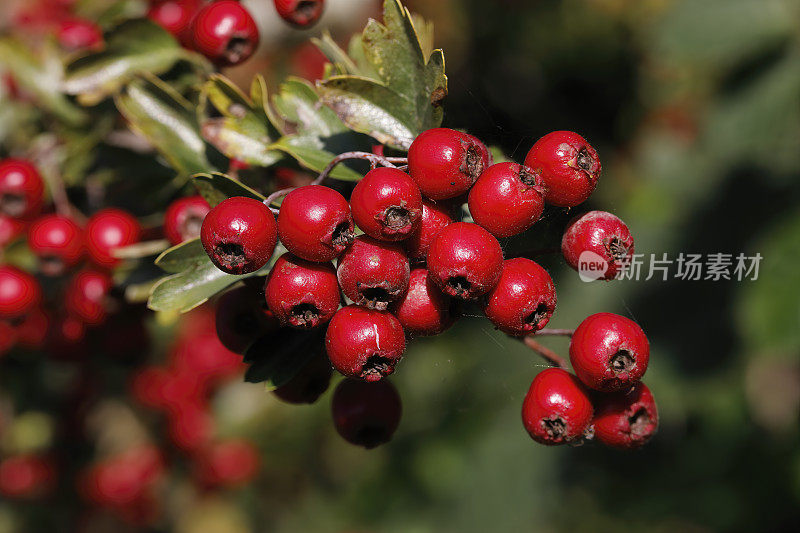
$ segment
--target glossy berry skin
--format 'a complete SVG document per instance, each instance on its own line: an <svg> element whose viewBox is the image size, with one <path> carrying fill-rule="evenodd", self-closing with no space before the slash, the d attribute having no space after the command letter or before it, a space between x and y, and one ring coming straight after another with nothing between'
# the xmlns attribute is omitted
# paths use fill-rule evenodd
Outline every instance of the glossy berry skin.
<svg viewBox="0 0 800 533"><path fill-rule="evenodd" d="M444 202L437 203L423 198L422 205L422 213L420 223L418 227L403 243L411 261L422 262L426 260L429 247L434 238L438 235L439 231L450 224L454 222L452 214L452 206Z"/></svg>
<svg viewBox="0 0 800 533"><path fill-rule="evenodd" d="M350 377L358 377L368 381L377 381L393 372L396 365L400 360L405 350L405 335L401 324L396 317L388 313L369 309L354 304L338 310L330 322L326 334L326 352L334 368L344 375Z"/></svg>
<svg viewBox="0 0 800 533"><path fill-rule="evenodd" d="M324 0L274 0L275 7L280 17L290 24L296 27L305 29L315 24L321 16L324 8Z"/></svg>
<svg viewBox="0 0 800 533"><path fill-rule="evenodd" d="M74 266L81 259L83 252L83 231L71 218L58 215L46 215L38 219L30 226L28 234L28 243L31 250L39 259L40 272L47 275L60 275L68 268Z"/></svg>
<svg viewBox="0 0 800 533"><path fill-rule="evenodd" d="M26 272L10 265L1 265L0 270L0 318L17 318L23 316L35 308L40 302L42 298L42 291L39 282L32 276Z"/></svg>
<svg viewBox="0 0 800 533"><path fill-rule="evenodd" d="M294 190L287 195L281 204L278 220L278 231L281 243L293 254L309 261L326 262L338 257L354 240L354 223L348 202L340 193L328 187L317 185L307 185Z"/></svg>
<svg viewBox="0 0 800 533"><path fill-rule="evenodd" d="M408 259L401 245L377 240L361 234L339 259L337 273L339 283L345 295L355 303L373 309L386 310L391 302L400 299L408 290L410 268Z"/></svg>
<svg viewBox="0 0 800 533"><path fill-rule="evenodd" d="M544 327L549 321L555 309L557 300L555 286L548 272L535 262L525 258L512 258L504 261L502 272L498 284L488 295L484 309L485 314L496 327L508 335L521 336L532 333Z"/></svg>
<svg viewBox="0 0 800 533"><path fill-rule="evenodd" d="M630 389L609 394L596 395L595 404L596 413L594 418L595 438L602 443L616 448L627 449L637 448L648 442L657 431L658 427L658 413L656 404L650 389L643 383L639 382Z"/></svg>
<svg viewBox="0 0 800 533"><path fill-rule="evenodd" d="M537 175L525 167L515 163L505 162L492 165L483 172L469 192L468 203L473 220L497 237L508 237L521 233L531 227L540 217L544 207L543 188Z"/></svg>
<svg viewBox="0 0 800 533"><path fill-rule="evenodd" d="M75 275L70 281L65 292L65 304L68 311L71 315L78 318L86 325L94 326L102 324L107 319L107 301L108 295L113 286L113 279L106 272L91 270L83 270Z"/></svg>
<svg viewBox="0 0 800 533"><path fill-rule="evenodd" d="M450 298L442 292L430 278L427 268L416 268L410 272L409 288L406 294L392 306L392 312L398 319L409 337L438 335L448 329L455 321L455 316Z"/></svg>
<svg viewBox="0 0 800 533"><path fill-rule="evenodd" d="M213 263L221 270L230 274L242 274L254 272L264 266L270 258L277 243L277 224L274 216L267 206L257 200L246 197L232 197L222 202L211 210L203 221L201 229L201 241L206 252Z"/></svg>
<svg viewBox="0 0 800 533"><path fill-rule="evenodd" d="M357 184L352 193L350 201L351 208L356 225L368 235L376 239L391 241L403 240L416 230L419 225L422 211L422 196L415 182L404 172L395 168L381 167L372 170Z"/></svg>
<svg viewBox="0 0 800 533"><path fill-rule="evenodd" d="M189 44L191 40L191 24L202 4L202 0L160 0L151 4L147 12L146 16L151 20L162 27L174 36L185 46Z"/></svg>
<svg viewBox="0 0 800 533"><path fill-rule="evenodd" d="M447 128L434 128L421 133L413 142L408 151L408 172L417 184L423 195L430 199L437 200L452 198L466 193L490 163L490 156L486 146L473 136Z"/></svg>
<svg viewBox="0 0 800 533"><path fill-rule="evenodd" d="M96 213L88 220L84 233L87 252L91 260L98 266L109 268L117 265L121 261L113 256L113 250L124 247L138 242L141 234L141 228L136 218L125 211L113 208L107 208Z"/></svg>
<svg viewBox="0 0 800 533"><path fill-rule="evenodd" d="M333 369L329 360L324 353L324 347L320 345L320 354L314 356L308 364L287 383L272 390L273 394L283 401L292 404L314 404L329 387Z"/></svg>
<svg viewBox="0 0 800 533"><path fill-rule="evenodd" d="M28 219L38 214L41 209L43 199L44 187L43 181L38 171L30 162L20 159L8 158L0 161L0 214L15 219Z"/></svg>
<svg viewBox="0 0 800 533"><path fill-rule="evenodd" d="M257 476L261 464L259 452L252 443L246 440L230 440L224 442L214 443L200 453L196 460L197 468L197 476L202 485L209 487L235 487L244 485Z"/></svg>
<svg viewBox="0 0 800 533"><path fill-rule="evenodd" d="M588 254L584 256L584 261L588 258L605 262L606 271L595 279L611 280L615 278L621 271L634 254L634 240L628 228L622 220L610 213L602 211L591 211L572 220L568 225L562 237L561 250L566 261L575 271L580 271L580 265L581 255L587 252L593 252L594 256Z"/></svg>
<svg viewBox="0 0 800 533"><path fill-rule="evenodd" d="M259 32L254 20L246 8L237 1L233 0L220 0L206 5L198 11L193 21L191 43L193 48L214 63L220 66L233 66L242 63L252 55L258 46L259 42Z"/></svg>
<svg viewBox="0 0 800 533"><path fill-rule="evenodd" d="M307 261L287 253L279 258L273 267L265 286L265 297L270 310L283 326L305 329L314 328L329 321L339 307L340 295L335 268L329 263L319 263Z"/></svg>
<svg viewBox="0 0 800 533"><path fill-rule="evenodd" d="M550 368L541 372L535 377L523 402L522 417L524 427L535 441L548 445L557 445L579 440L592 422L593 408L587 390L575 376L560 368Z"/></svg>
<svg viewBox="0 0 800 533"><path fill-rule="evenodd" d="M387 380L370 383L353 379L345 379L337 387L332 398L332 411L334 424L338 433L349 443L371 449L390 441L398 427L402 413L402 405L400 397L394 386Z"/></svg>
<svg viewBox="0 0 800 533"><path fill-rule="evenodd" d="M101 28L91 21L85 19L75 18L70 18L60 22L57 31L57 37L59 42L62 47L68 50L81 50L89 48L97 48L102 46L103 42L103 36Z"/></svg>
<svg viewBox="0 0 800 533"><path fill-rule="evenodd" d="M271 311L267 309L261 290L257 291L247 285L241 285L222 294L217 301L215 316L216 331L220 342L229 350L242 355L252 343L260 336L275 330L279 327L279 323ZM263 278L253 278L259 281Z"/></svg>
<svg viewBox="0 0 800 533"><path fill-rule="evenodd" d="M594 190L601 172L601 165L597 152L582 136L570 131L556 131L548 134L538 140L527 154L524 164L540 176L546 188L544 197L546 202L556 206L567 207L575 206L587 200Z"/></svg>
<svg viewBox="0 0 800 533"><path fill-rule="evenodd" d="M599 391L606 392L616 391L629 388L641 379L647 368L649 360L649 343L641 327L633 321L625 317L611 313L598 313L587 317L576 329L570 342L570 361L576 374L586 386Z"/></svg>
<svg viewBox="0 0 800 533"><path fill-rule="evenodd" d="M495 287L500 278L503 265L503 251L497 239L477 224L461 222L456 222L442 229L433 241L428 251L427 263L432 278L447 295L467 300L476 298L487 293Z"/></svg>
<svg viewBox="0 0 800 533"><path fill-rule="evenodd" d="M165 235L173 246L200 236L200 230L202 225L202 221L211 209L209 205L202 196L197 195L195 196L180 198L172 202L168 207L165 213L164 230Z"/></svg>

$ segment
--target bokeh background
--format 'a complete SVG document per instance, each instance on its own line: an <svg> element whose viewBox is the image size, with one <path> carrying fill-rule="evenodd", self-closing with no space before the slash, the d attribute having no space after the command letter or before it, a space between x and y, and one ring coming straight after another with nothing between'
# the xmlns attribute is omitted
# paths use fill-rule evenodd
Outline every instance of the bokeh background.
<svg viewBox="0 0 800 533"><path fill-rule="evenodd" d="M800 531L800 60L800 1L784 0L409 0L406 5L434 23L436 46L444 48L450 92L445 102L445 125L469 131L519 161L538 137L557 128L579 131L599 150L604 171L595 195L576 211L597 208L614 212L630 225L638 253L762 254L758 281L627 280L584 284L557 254L540 258L556 280L559 302L551 327L573 327L589 314L609 310L636 319L648 334L653 351L646 379L658 402L662 425L656 438L640 452L619 452L599 446L548 448L532 443L520 423L520 405L532 378L545 366L530 350L493 329L484 318L469 315L439 338L414 341L393 380L403 397L403 419L393 441L370 452L348 445L335 433L330 417L330 391L311 407L285 405L257 385L233 382L218 392L212 401L221 434L251 439L260 449L263 464L257 480L241 489L204 494L194 492L178 462L164 491L166 511L160 525L146 530L193 533L298 532L517 532L521 531L776 532ZM274 87L290 72L312 79L320 69L315 53L303 42L327 28L341 42L379 12L379 1L331 0L321 24L308 32L282 27L267 0L245 0L262 26L262 51L255 59L225 73L245 87L257 71ZM69 380L69 367L21 360L0 362L0 413L15 418L14 430L2 435L5 449L45 442L59 422L50 389L55 380ZM103 391L87 409L99 418L106 439L160 438L151 416L125 394L126 363L101 363L91 374ZM49 502L0 502L0 531L72 531L84 514L67 481ZM558 247L561 229L572 213L552 211L526 235L531 248ZM145 322L155 340L146 358L158 362L172 332L169 317L149 317ZM90 522L93 531L139 530L109 519ZM37 371L42 383L21 387L16 382L21 373ZM567 340L547 339L547 346L566 354ZM81 448L81 461L94 453Z"/></svg>

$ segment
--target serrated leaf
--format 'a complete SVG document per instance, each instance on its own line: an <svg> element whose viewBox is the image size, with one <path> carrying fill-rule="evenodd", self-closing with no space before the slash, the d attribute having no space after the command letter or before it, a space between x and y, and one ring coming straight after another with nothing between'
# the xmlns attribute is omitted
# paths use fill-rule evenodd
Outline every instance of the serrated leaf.
<svg viewBox="0 0 800 533"><path fill-rule="evenodd" d="M200 193L212 207L216 206L223 201L234 196L243 196L252 198L263 202L267 198L253 189L236 180L222 173L213 173L211 174L200 174L193 176L193 183Z"/></svg>
<svg viewBox="0 0 800 533"><path fill-rule="evenodd" d="M298 136L284 136L276 143L272 145L272 148L282 151L292 156L302 165L315 171L320 172L330 163L335 156L334 153L324 150L321 146L321 142L318 138ZM341 163L334 168L330 174L332 178L345 181L359 181L364 176Z"/></svg>
<svg viewBox="0 0 800 533"><path fill-rule="evenodd" d="M245 375L245 381L253 383L266 382L267 389L271 390L285 384L290 380L315 356L319 355L324 348L324 339L325 327L308 331L283 328L262 337L250 346L244 356L244 361L250 365Z"/></svg>

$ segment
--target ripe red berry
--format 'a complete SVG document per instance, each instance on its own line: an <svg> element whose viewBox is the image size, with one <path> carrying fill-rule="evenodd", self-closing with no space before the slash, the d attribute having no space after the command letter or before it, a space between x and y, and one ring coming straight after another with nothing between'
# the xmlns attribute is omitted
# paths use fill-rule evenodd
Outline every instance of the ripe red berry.
<svg viewBox="0 0 800 533"><path fill-rule="evenodd" d="M419 225L422 208L422 197L418 187L406 173L398 169L386 167L372 169L357 185L352 192L350 203L356 225L371 237L382 240L395 241L407 238Z"/></svg>
<svg viewBox="0 0 800 533"><path fill-rule="evenodd" d="M38 214L41 208L44 186L41 176L35 167L26 160L8 158L0 161L0 215L18 219L28 219Z"/></svg>
<svg viewBox="0 0 800 533"><path fill-rule="evenodd" d="M485 314L498 329L510 335L520 336L532 333L544 327L549 321L555 309L557 300L554 283L547 271L535 262L524 257L505 260L499 282L489 294L484 309Z"/></svg>
<svg viewBox="0 0 800 533"><path fill-rule="evenodd" d="M638 382L630 390L620 391L614 393L598 395L595 401L595 408L594 427L597 440L609 446L626 449L638 448L648 442L658 429L658 413L655 401L648 387L644 383Z"/></svg>
<svg viewBox="0 0 800 533"><path fill-rule="evenodd" d="M402 326L396 317L388 313L369 309L351 304L337 311L330 323L326 335L326 351L331 362L338 371L348 377L359 377L367 381L376 381L392 373L405 351L405 336Z"/></svg>
<svg viewBox="0 0 800 533"><path fill-rule="evenodd" d="M268 207L257 200L246 197L232 197L222 202L211 210L203 221L201 229L201 240L204 248L211 260L220 270L232 274L244 274L257 271L267 263L274 251L277 241L277 224L274 216Z"/></svg>
<svg viewBox="0 0 800 533"><path fill-rule="evenodd" d="M354 244L339 258L337 272L339 284L346 296L356 304L365 306L371 309L386 310L390 302L395 301L402 297L408 289L410 268L408 259L401 245L378 240L362 235L355 239Z"/></svg>
<svg viewBox="0 0 800 533"><path fill-rule="evenodd" d="M57 37L59 42L62 47L68 50L80 50L88 48L97 48L103 45L103 34L101 28L91 21L85 19L75 18L68 18L60 22L57 31Z"/></svg>
<svg viewBox="0 0 800 533"><path fill-rule="evenodd" d="M32 310L40 303L42 295L41 286L35 278L26 272L10 265L1 265L0 270L0 318L20 318Z"/></svg>
<svg viewBox="0 0 800 533"><path fill-rule="evenodd" d="M453 222L452 211L452 206L444 202L437 203L423 198L422 205L422 212L419 226L403 243L411 261L426 261L428 250L433 239L438 235L439 231Z"/></svg>
<svg viewBox="0 0 800 533"><path fill-rule="evenodd" d="M500 277L503 264L503 251L497 239L477 224L458 222L449 225L442 229L430 245L427 258L428 268L432 278L445 293L463 299L472 299L485 294L495 287Z"/></svg>
<svg viewBox="0 0 800 533"><path fill-rule="evenodd" d="M83 251L83 233L81 228L70 218L58 215L47 215L38 219L30 226L28 236L28 243L31 250L39 259L39 267L41 272L46 275L54 276L62 274L66 269L75 265L81 258Z"/></svg>
<svg viewBox="0 0 800 533"><path fill-rule="evenodd" d="M320 263L307 261L286 253L279 258L274 265L266 283L265 290L266 301L269 308L282 325L307 329L316 327L329 321L337 310L340 303L340 294L335 268L329 263Z"/></svg>
<svg viewBox="0 0 800 533"><path fill-rule="evenodd" d="M337 431L347 442L370 449L390 441L398 427L402 413L402 405L400 397L394 386L387 380L371 383L346 378L337 387L334 393L332 403L333 420Z"/></svg>
<svg viewBox="0 0 800 533"><path fill-rule="evenodd" d="M522 416L524 427L535 441L548 445L562 444L579 440L592 422L593 408L586 389L576 377L561 368L549 368L539 373L533 381L523 403Z"/></svg>
<svg viewBox="0 0 800 533"><path fill-rule="evenodd" d="M576 374L586 386L596 390L608 392L626 389L640 380L646 371L649 360L649 344L646 336L638 324L628 318L611 313L597 313L586 318L575 330L570 343L570 361Z"/></svg>
<svg viewBox="0 0 800 533"><path fill-rule="evenodd" d="M230 440L223 442L211 444L207 449L203 450L196 459L197 476L202 484L207 487L234 487L243 485L252 480L258 473L260 466L260 456L258 451L251 442L244 440Z"/></svg>
<svg viewBox="0 0 800 533"><path fill-rule="evenodd" d="M84 232L87 252L89 256L96 265L103 267L113 267L121 261L114 256L112 251L138 242L140 238L141 228L136 218L123 210L112 208L108 208L95 213L88 221Z"/></svg>
<svg viewBox="0 0 800 533"><path fill-rule="evenodd" d="M544 208L543 189L540 178L528 168L515 163L506 162L492 165L484 171L469 192L468 203L473 220L497 237L509 237L520 233L531 227L540 217Z"/></svg>
<svg viewBox="0 0 800 533"><path fill-rule="evenodd" d="M597 184L601 171L601 164L596 151L582 136L570 131L556 131L548 134L537 141L528 153L524 164L540 176L546 188L544 200L553 205L565 207L575 206L587 200Z"/></svg>
<svg viewBox="0 0 800 533"><path fill-rule="evenodd" d="M208 445L212 440L215 430L214 420L207 406L200 402L192 402L181 405L176 409L169 409L168 414L168 434L172 442L177 448L186 452L194 452Z"/></svg>
<svg viewBox="0 0 800 533"><path fill-rule="evenodd" d="M330 362L324 353L324 347L320 345L320 354L313 357L309 363L287 383L273 390L274 394L283 401L292 404L313 404L328 389L333 370Z"/></svg>
<svg viewBox="0 0 800 533"><path fill-rule="evenodd" d="M634 253L634 240L628 228L622 220L610 213L602 211L591 211L572 220L566 229L562 239L561 248L564 258L571 267L580 272L586 272L591 278L609 280L614 279L621 271ZM580 266L582 262L594 262L605 266L605 271L589 271Z"/></svg>
<svg viewBox="0 0 800 533"><path fill-rule="evenodd" d="M113 285L113 279L105 272L90 270L83 270L75 275L70 281L65 292L65 304L69 313L83 321L87 325L94 326L102 324L107 317L108 295Z"/></svg>
<svg viewBox="0 0 800 533"><path fill-rule="evenodd" d="M25 227L25 223L17 219L2 215L0 215L0 248L1 248L14 241L18 236L24 232Z"/></svg>
<svg viewBox="0 0 800 533"><path fill-rule="evenodd" d="M279 16L287 22L299 28L307 28L316 23L322 14L324 6L324 0L274 0L274 4Z"/></svg>
<svg viewBox="0 0 800 533"><path fill-rule="evenodd" d="M431 199L438 200L456 197L467 192L490 162L490 156L486 147L476 138L468 134L445 128L435 128L423 132L413 141L408 153L408 172L417 184L423 195Z"/></svg>
<svg viewBox="0 0 800 533"><path fill-rule="evenodd" d="M428 270L424 268L418 268L411 271L408 291L403 298L393 304L392 309L393 314L397 317L409 337L438 335L448 329L455 321L455 316L450 298L442 292L430 278Z"/></svg>
<svg viewBox="0 0 800 533"><path fill-rule="evenodd" d="M180 198L172 202L168 207L165 213L164 226L164 234L173 246L189 240L199 237L203 220L211 208L202 196L197 195L195 196Z"/></svg>
<svg viewBox="0 0 800 533"><path fill-rule="evenodd" d="M217 335L220 341L227 349L242 355L252 343L263 334L273 331L278 328L278 321L270 310L266 309L266 303L262 296L262 291L257 291L246 285L241 285L226 292L220 296L216 306L215 321ZM262 283L264 278L253 278Z"/></svg>
<svg viewBox="0 0 800 533"><path fill-rule="evenodd" d="M192 47L213 62L221 66L231 66L240 64L249 58L259 45L259 32L254 20L246 8L235 0L220 0L206 5L197 12L192 24L191 35Z"/></svg>
<svg viewBox="0 0 800 533"><path fill-rule="evenodd" d="M294 255L310 261L326 262L338 257L354 240L354 223L347 200L339 193L331 188L318 185L309 185L295 189L286 196L281 204L278 219L278 231L281 243Z"/></svg>
<svg viewBox="0 0 800 533"><path fill-rule="evenodd" d="M219 340L213 330L199 333L193 337L180 339L170 355L174 377L179 381L184 379L190 382L195 381L199 386L198 392L240 375L244 367L241 356L227 349Z"/></svg>
<svg viewBox="0 0 800 533"><path fill-rule="evenodd" d="M178 39L185 46L189 44L191 39L191 24L202 4L202 0L161 0L151 4L147 12L147 17L154 22L162 27Z"/></svg>

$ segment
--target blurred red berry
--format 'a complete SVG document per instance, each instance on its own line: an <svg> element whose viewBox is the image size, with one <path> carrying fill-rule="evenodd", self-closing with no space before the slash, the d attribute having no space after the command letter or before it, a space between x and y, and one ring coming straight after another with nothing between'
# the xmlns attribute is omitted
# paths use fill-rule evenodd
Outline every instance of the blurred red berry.
<svg viewBox="0 0 800 533"><path fill-rule="evenodd" d="M371 383L353 379L345 379L339 384L334 393L332 401L333 420L337 431L344 439L352 444L371 449L390 441L398 427L402 413L402 405L400 397L394 386L387 380Z"/></svg>
<svg viewBox="0 0 800 533"><path fill-rule="evenodd" d="M137 219L127 212L116 208L109 208L99 211L91 216L86 226L84 235L88 254L92 261L99 266L108 268L116 266L121 261L112 254L117 249L137 243L141 234L141 228Z"/></svg>
<svg viewBox="0 0 800 533"><path fill-rule="evenodd" d="M0 215L18 219L29 219L39 213L43 201L44 183L37 169L28 160L8 158L0 161Z"/></svg>
<svg viewBox="0 0 800 533"><path fill-rule="evenodd" d="M39 282L32 276L26 272L10 265L1 265L0 270L0 318L16 318L21 317L36 307L42 299L42 291Z"/></svg>
<svg viewBox="0 0 800 533"><path fill-rule="evenodd" d="M68 217L57 215L45 215L33 222L28 230L28 243L31 250L39 259L39 269L43 274L51 276L61 275L69 268L78 263L82 256L84 247L83 238L83 231L77 223Z"/></svg>
<svg viewBox="0 0 800 533"><path fill-rule="evenodd" d="M199 238L203 220L211 209L209 205L202 196L196 196L186 197L175 200L169 205L165 213L164 228L165 235L173 246L192 239Z"/></svg>
<svg viewBox="0 0 800 533"><path fill-rule="evenodd" d="M294 26L305 29L311 26L317 22L321 16L324 8L324 0L274 0L275 7L280 17Z"/></svg>
<svg viewBox="0 0 800 533"><path fill-rule="evenodd" d="M113 286L113 280L107 273L93 270L82 270L73 276L68 285L65 292L65 305L68 312L90 326L96 326L105 322L107 316L108 300L109 293Z"/></svg>

